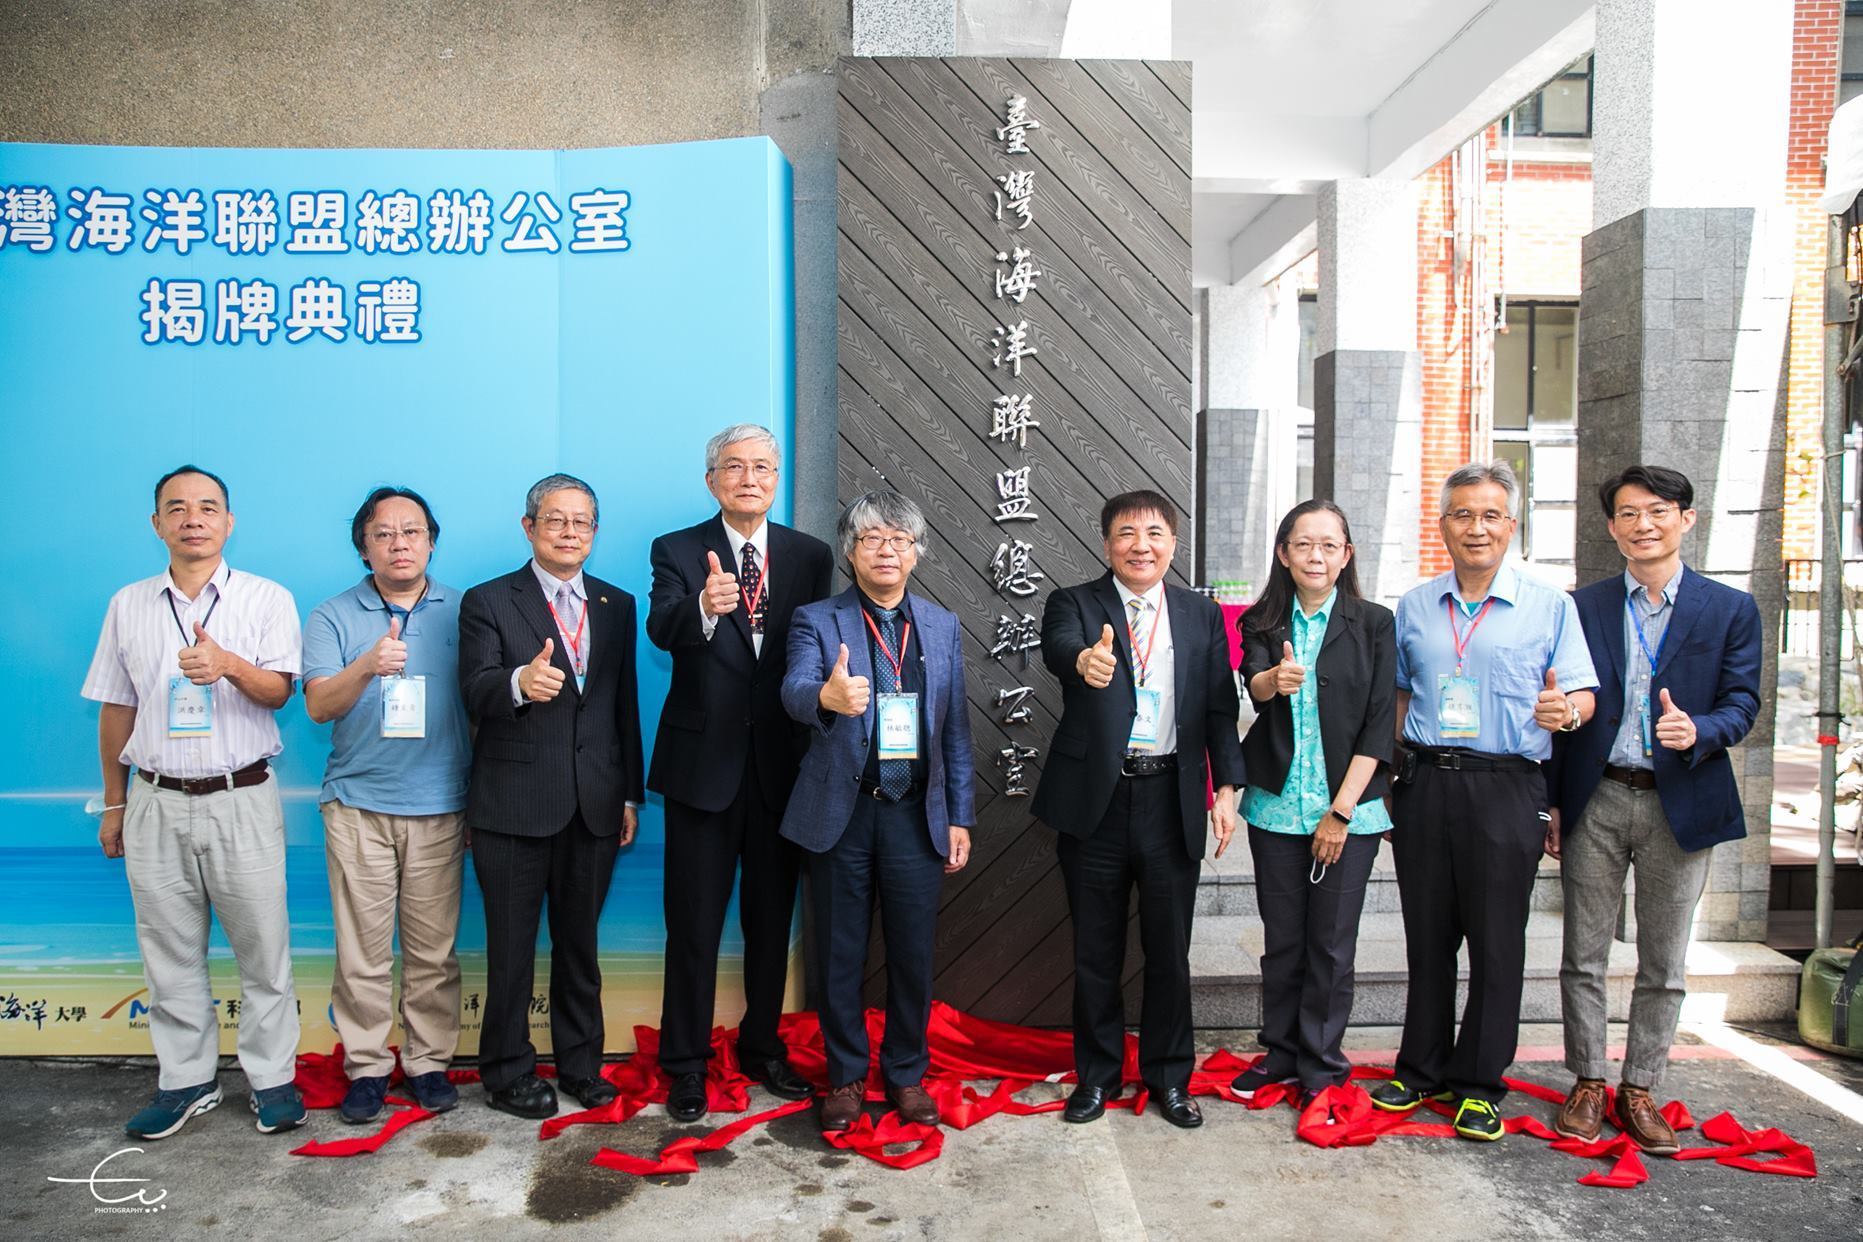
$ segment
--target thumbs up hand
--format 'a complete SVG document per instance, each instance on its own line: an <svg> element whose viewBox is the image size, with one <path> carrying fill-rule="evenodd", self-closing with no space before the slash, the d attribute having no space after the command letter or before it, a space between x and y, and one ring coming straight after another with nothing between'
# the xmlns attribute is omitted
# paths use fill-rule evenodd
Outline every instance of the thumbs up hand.
<svg viewBox="0 0 1863 1242"><path fill-rule="evenodd" d="M554 640L547 638L537 656L520 670L518 680L520 693L529 701L539 703L551 701L560 693L565 681L564 673L552 663Z"/></svg>
<svg viewBox="0 0 1863 1242"><path fill-rule="evenodd" d="M372 676L396 676L404 671L408 654L407 645L400 640L401 626L399 616L393 616L387 633L370 649L370 670Z"/></svg>
<svg viewBox="0 0 1863 1242"><path fill-rule="evenodd" d="M1105 624L1097 642L1092 646L1082 650L1076 660L1076 670L1089 687L1099 689L1108 686L1117 667L1117 659L1114 649L1114 632L1110 624Z"/></svg>
<svg viewBox="0 0 1863 1242"><path fill-rule="evenodd" d="M1295 695L1304 683L1307 669L1296 661L1292 642L1283 642L1282 660L1274 667L1274 688L1276 693L1287 696Z"/></svg>
<svg viewBox="0 0 1863 1242"><path fill-rule="evenodd" d="M1662 713L1655 723L1653 731L1657 741L1666 748L1677 751L1685 751L1693 747L1697 739L1697 731L1691 717L1674 704L1667 688L1659 690L1659 697Z"/></svg>
<svg viewBox="0 0 1863 1242"><path fill-rule="evenodd" d="M1549 667L1545 673L1544 687L1538 696L1534 711L1534 722L1549 732L1560 731L1572 721L1574 710L1566 695L1558 689L1556 671Z"/></svg>
<svg viewBox="0 0 1863 1242"><path fill-rule="evenodd" d="M195 644L179 649L178 660L180 670L195 685L210 685L226 676L231 669L231 656L206 632L201 622L194 622Z"/></svg>
<svg viewBox="0 0 1863 1242"><path fill-rule="evenodd" d="M819 701L823 709L847 716L860 716L866 711L870 700L869 679L863 676L850 676L848 672L848 647L841 643L838 658L820 692Z"/></svg>
<svg viewBox="0 0 1863 1242"><path fill-rule="evenodd" d="M717 552L707 552L709 572L701 596L701 608L705 615L715 617L730 613L737 609L739 600L739 589L736 576L724 570Z"/></svg>

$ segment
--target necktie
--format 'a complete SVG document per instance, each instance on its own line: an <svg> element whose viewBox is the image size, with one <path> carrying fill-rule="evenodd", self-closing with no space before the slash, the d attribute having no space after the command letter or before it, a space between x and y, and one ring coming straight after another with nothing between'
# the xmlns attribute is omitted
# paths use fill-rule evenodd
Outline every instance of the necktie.
<svg viewBox="0 0 1863 1242"><path fill-rule="evenodd" d="M1134 598L1128 601L1130 638L1133 647L1132 660L1136 683L1143 687L1146 678L1149 647L1147 636L1148 625L1146 616L1147 604L1142 598Z"/></svg>
<svg viewBox="0 0 1863 1242"><path fill-rule="evenodd" d="M572 666L579 684L585 672L586 664L582 656L583 645L587 637L580 631L576 597L568 583L559 586L555 603L556 616Z"/></svg>
<svg viewBox="0 0 1863 1242"><path fill-rule="evenodd" d="M887 800L897 802L909 792L912 779L912 761L903 759L886 759L879 762L881 790ZM879 633L886 648L903 661L904 656L899 639L898 609L875 609ZM883 650L874 664L881 694L899 693L903 690L900 672Z"/></svg>
<svg viewBox="0 0 1863 1242"><path fill-rule="evenodd" d="M740 586L742 596L746 601L755 600L755 606L750 610L748 618L753 634L763 634L767 612L767 598L761 590L762 572L754 543L746 542L743 547L741 559Z"/></svg>

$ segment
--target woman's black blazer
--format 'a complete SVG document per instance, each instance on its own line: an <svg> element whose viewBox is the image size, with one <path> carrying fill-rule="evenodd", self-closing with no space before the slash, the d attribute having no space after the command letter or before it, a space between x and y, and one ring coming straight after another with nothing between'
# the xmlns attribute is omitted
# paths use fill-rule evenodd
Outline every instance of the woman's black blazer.
<svg viewBox="0 0 1863 1242"><path fill-rule="evenodd" d="M1320 729L1329 791L1336 794L1354 755L1366 755L1388 764L1392 751L1395 721L1396 669L1394 618L1391 611L1376 603L1338 596L1315 664L1308 674L1317 686ZM1248 685L1257 674L1281 662L1283 643L1292 640L1288 622L1262 632L1250 625L1246 612L1242 619L1244 688L1259 713L1243 740L1249 784L1278 794L1283 788L1294 758L1292 698L1278 694L1265 702L1254 700ZM1382 765L1359 798L1360 803L1385 795L1388 778Z"/></svg>

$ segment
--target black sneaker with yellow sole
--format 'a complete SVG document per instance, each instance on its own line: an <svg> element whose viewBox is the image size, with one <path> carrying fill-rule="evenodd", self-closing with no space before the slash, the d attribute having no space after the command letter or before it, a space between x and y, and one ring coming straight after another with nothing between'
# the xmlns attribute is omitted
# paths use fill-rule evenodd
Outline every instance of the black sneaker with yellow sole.
<svg viewBox="0 0 1863 1242"><path fill-rule="evenodd" d="M1372 1104L1383 1111L1392 1112L1403 1112L1416 1108L1427 1099L1447 1101L1454 1097L1448 1091L1426 1092L1407 1086L1402 1080L1394 1078L1381 1084L1368 1093Z"/></svg>
<svg viewBox="0 0 1863 1242"><path fill-rule="evenodd" d="M1472 1097L1463 1099L1458 1106L1453 1125L1456 1134L1466 1139L1489 1142L1501 1139L1505 1133L1504 1126L1493 1103Z"/></svg>

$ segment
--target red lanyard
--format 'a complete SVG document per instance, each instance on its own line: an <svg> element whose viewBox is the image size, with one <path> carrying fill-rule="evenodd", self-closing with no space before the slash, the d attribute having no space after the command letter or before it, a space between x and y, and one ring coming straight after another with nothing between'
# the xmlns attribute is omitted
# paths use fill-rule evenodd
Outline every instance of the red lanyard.
<svg viewBox="0 0 1863 1242"><path fill-rule="evenodd" d="M1461 676L1465 653L1477 629L1495 601L1491 595L1473 618L1467 630L1461 633L1457 632L1455 617L1457 609L1453 596L1446 596L1445 600L1456 658L1456 675Z"/></svg>
<svg viewBox="0 0 1863 1242"><path fill-rule="evenodd" d="M747 602L746 618L754 617L758 606L765 596L769 575L769 553L763 553L759 580L755 593L750 596ZM755 545L747 541L745 546L753 549ZM740 572L742 567L740 558Z"/></svg>
<svg viewBox="0 0 1863 1242"><path fill-rule="evenodd" d="M547 601L547 605L561 635L569 648L574 669L578 676L585 675L586 667L582 651L582 639L586 624L589 608L585 599L581 612L577 628L573 637L568 632L552 601Z"/></svg>
<svg viewBox="0 0 1863 1242"><path fill-rule="evenodd" d="M1159 627L1155 620L1149 634L1144 654L1141 658L1138 653L1136 638L1129 617L1126 624L1129 642L1137 672L1137 686L1144 687L1148 679L1150 660L1157 636ZM1139 596L1141 604L1144 600Z"/></svg>
<svg viewBox="0 0 1863 1242"><path fill-rule="evenodd" d="M899 654L895 656L876 626L870 614L862 607L862 615L880 650L895 670L896 683L900 689L904 690L903 675L903 661L912 626L908 620L901 636Z"/></svg>

